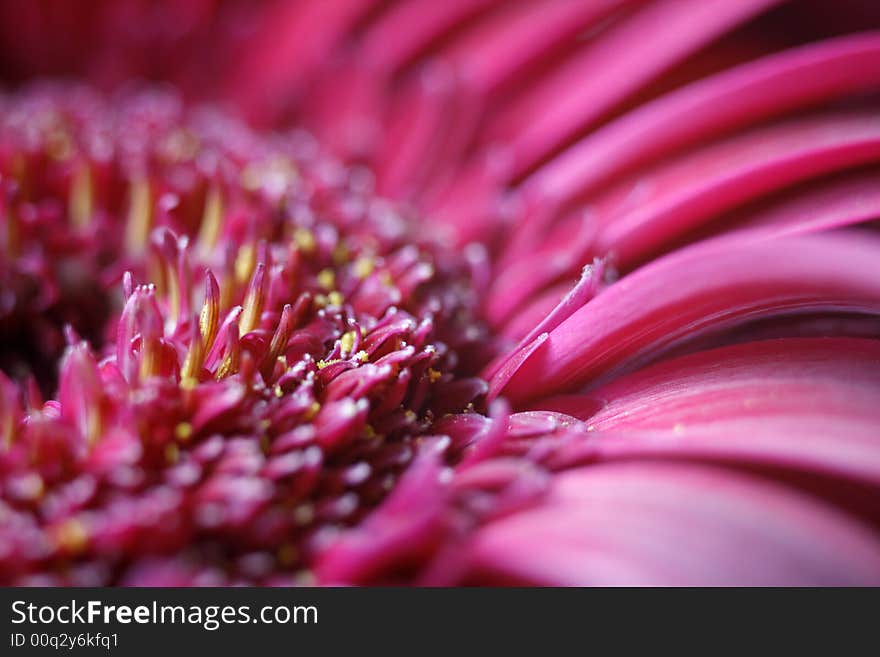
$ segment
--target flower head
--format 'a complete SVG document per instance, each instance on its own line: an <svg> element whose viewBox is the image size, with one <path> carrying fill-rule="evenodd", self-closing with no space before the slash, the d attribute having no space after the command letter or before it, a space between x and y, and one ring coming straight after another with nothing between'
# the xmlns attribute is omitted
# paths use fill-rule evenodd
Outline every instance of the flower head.
<svg viewBox="0 0 880 657"><path fill-rule="evenodd" d="M158 4L154 14L129 1L95 5L94 48L36 37L50 32L40 8L18 8L31 37L1 40L10 79L70 72L110 88L136 75L173 81L182 91L130 84L109 94L80 83L32 83L0 97L0 582L19 584L872 584L880 582L879 242L871 223L878 215L880 47L876 10L853 1L823 25L774 0L723 1L315 2Z"/></svg>

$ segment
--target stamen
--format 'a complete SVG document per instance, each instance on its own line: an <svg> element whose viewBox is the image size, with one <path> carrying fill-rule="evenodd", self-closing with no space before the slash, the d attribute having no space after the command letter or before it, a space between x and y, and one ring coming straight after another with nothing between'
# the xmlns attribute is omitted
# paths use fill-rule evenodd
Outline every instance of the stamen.
<svg viewBox="0 0 880 657"><path fill-rule="evenodd" d="M239 335L243 336L257 328L261 317L266 298L267 286L266 268L264 263L259 263L256 268L245 299L239 325Z"/></svg>
<svg viewBox="0 0 880 657"><path fill-rule="evenodd" d="M76 228L81 229L88 225L94 212L93 184L91 170L88 164L83 163L78 167L72 181L71 186L69 205L69 217L72 225Z"/></svg>
<svg viewBox="0 0 880 657"><path fill-rule="evenodd" d="M223 212L223 198L222 193L218 185L212 185L207 193L197 241L199 250L202 255L211 253L214 249L221 233Z"/></svg>
<svg viewBox="0 0 880 657"><path fill-rule="evenodd" d="M142 253L145 249L152 222L152 196L148 179L143 176L132 180L130 184L129 197L129 211L126 225L125 244L128 252L135 255Z"/></svg>
<svg viewBox="0 0 880 657"><path fill-rule="evenodd" d="M219 320L220 308L220 294L218 282L211 271L207 269L206 274L206 286L205 299L199 320L202 341L205 350L210 350L213 345L217 330Z"/></svg>

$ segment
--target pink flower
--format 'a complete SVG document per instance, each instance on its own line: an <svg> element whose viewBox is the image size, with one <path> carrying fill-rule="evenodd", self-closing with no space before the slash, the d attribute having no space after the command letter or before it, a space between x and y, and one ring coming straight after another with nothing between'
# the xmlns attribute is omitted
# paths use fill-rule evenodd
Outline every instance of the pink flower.
<svg viewBox="0 0 880 657"><path fill-rule="evenodd" d="M871 222L879 216L880 16L870 3L674 0L314 2L97 3L87 22L51 2L3 5L3 75L19 85L0 100L0 583L65 585L374 584L877 585L880 580L880 241ZM173 82L180 92L131 81L143 77ZM90 83L34 80L45 75L78 77Z"/></svg>

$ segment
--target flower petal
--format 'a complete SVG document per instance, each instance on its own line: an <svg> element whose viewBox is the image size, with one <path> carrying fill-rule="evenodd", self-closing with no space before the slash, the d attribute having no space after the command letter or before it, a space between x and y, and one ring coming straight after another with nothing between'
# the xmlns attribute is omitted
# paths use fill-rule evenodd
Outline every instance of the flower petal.
<svg viewBox="0 0 880 657"><path fill-rule="evenodd" d="M734 3L717 0L684 1L680 0L665 0L649 4L602 35L567 62L555 68L552 74L532 87L519 99L503 111L494 122L488 141L508 142L512 138L512 175L520 174L549 153L577 131L585 128L614 106L666 69L740 23L776 4L776 0L744 0Z"/></svg>
<svg viewBox="0 0 880 657"><path fill-rule="evenodd" d="M729 140L659 168L617 188L596 210L600 224L595 248L600 253L614 252L620 265L624 267L700 223L740 204L792 183L880 158L880 119L875 111L863 114L828 116L788 122Z"/></svg>
<svg viewBox="0 0 880 657"><path fill-rule="evenodd" d="M516 403L576 388L590 381L633 366L639 359L656 358L663 350L692 337L745 320L789 313L822 310L880 313L880 263L875 256L880 243L869 235L834 235L826 234L757 242L728 239L697 245L657 260L612 285L552 331L547 341L522 364L505 386L503 393Z"/></svg>
<svg viewBox="0 0 880 657"><path fill-rule="evenodd" d="M586 420L589 430L612 433L590 441L590 457L625 458L659 456L698 458L803 468L812 472L844 477L850 482L860 479L880 484L880 341L842 338L793 338L750 343L700 352L658 363L588 393L542 402L542 408L565 411Z"/></svg>
<svg viewBox="0 0 880 657"><path fill-rule="evenodd" d="M775 199L757 211L753 211L743 222L735 225L733 232L743 230L768 238L786 235L814 232L851 225L880 218L880 171L872 171L856 175L851 174L818 184L810 184L808 188L797 188L780 199Z"/></svg>
<svg viewBox="0 0 880 657"><path fill-rule="evenodd" d="M670 152L738 127L832 98L880 87L880 34L870 33L833 39L762 58L693 83L642 106L590 134L538 170L524 184L524 188L559 203L594 190L597 184L626 169L642 165Z"/></svg>
<svg viewBox="0 0 880 657"><path fill-rule="evenodd" d="M478 531L469 549L477 579L494 577L546 585L873 585L880 583L880 541L869 529L818 500L759 479L707 467L641 463L595 465L559 474L553 481L549 497L541 506L494 522Z"/></svg>
<svg viewBox="0 0 880 657"><path fill-rule="evenodd" d="M529 0L524 2L501 3L499 11L470 29L443 51L441 56L449 58L463 73L471 84L483 94L494 93L500 85L508 82L531 61L546 55L551 49L575 35L586 31L620 7L632 2L632 0L571 0L567 2L547 2L543 0Z"/></svg>

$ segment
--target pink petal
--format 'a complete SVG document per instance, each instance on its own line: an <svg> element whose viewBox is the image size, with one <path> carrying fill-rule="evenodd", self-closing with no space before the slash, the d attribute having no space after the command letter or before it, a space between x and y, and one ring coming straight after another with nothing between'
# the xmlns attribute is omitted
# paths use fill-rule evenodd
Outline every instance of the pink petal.
<svg viewBox="0 0 880 657"><path fill-rule="evenodd" d="M245 56L229 76L228 95L237 101L245 113L255 121L266 123L278 118L285 108L285 104L295 97L338 41L358 18L376 4L376 0L303 0L295 3L283 2L276 3L260 18L260 38L251 42L245 51Z"/></svg>
<svg viewBox="0 0 880 657"><path fill-rule="evenodd" d="M647 255L653 249L704 221L742 203L794 182L877 159L880 155L880 122L875 111L866 114L836 115L788 122L750 133L713 146L642 176L611 193L608 200L597 208L600 224L596 247L599 253L614 252L622 266Z"/></svg>
<svg viewBox="0 0 880 657"><path fill-rule="evenodd" d="M584 130L622 101L674 64L741 22L775 4L780 0L751 0L733 3L720 0L667 0L647 5L602 33L568 61L553 68L553 72L528 87L515 101L509 103L492 119L483 150L464 166L441 198L431 201L432 215L452 228L459 243L491 237L490 229L497 224L499 192L505 185L526 172L580 131Z"/></svg>
<svg viewBox="0 0 880 657"><path fill-rule="evenodd" d="M513 162L512 175L518 175L547 155L578 131L587 127L614 106L665 70L740 23L776 4L777 0L742 0L738 2L719 0L663 0L646 6L585 46L582 52L554 70L548 77L532 87L494 120L490 140L506 144L512 139Z"/></svg>
<svg viewBox="0 0 880 657"><path fill-rule="evenodd" d="M661 456L722 459L789 467L796 466L812 471L880 483L880 341L842 338L790 338L731 346L697 353L662 362L619 379L592 392L543 402L542 407L571 413L587 421L588 429L616 434L590 441L592 458Z"/></svg>
<svg viewBox="0 0 880 657"><path fill-rule="evenodd" d="M584 32L618 8L632 2L632 0L571 0L564 2L540 0L528 0L511 3L502 3L497 12L468 31L443 50L441 55L453 61L469 82L482 93L492 93L500 85L511 80L525 66L573 36Z"/></svg>
<svg viewBox="0 0 880 657"><path fill-rule="evenodd" d="M437 452L428 450L420 456L397 484L392 494L381 507L356 528L340 536L320 557L314 569L319 582L327 584L354 583L373 580L389 567L399 567L409 559L416 559L418 554L431 551L444 528L442 518L448 487L442 482L442 471Z"/></svg>
<svg viewBox="0 0 880 657"><path fill-rule="evenodd" d="M775 199L760 210L751 214L744 222L736 225L736 231L742 230L767 238L826 230L880 218L880 172L872 171L858 175L850 174L844 177L818 184L812 184L807 188L797 188L780 199Z"/></svg>
<svg viewBox="0 0 880 657"><path fill-rule="evenodd" d="M875 585L880 584L880 541L876 535L853 519L816 499L755 478L705 467L642 463L596 465L563 473L554 479L549 497L540 507L493 522L479 531L468 548L474 569L485 578L496 577L546 585Z"/></svg>
<svg viewBox="0 0 880 657"><path fill-rule="evenodd" d="M493 0L447 0L441 3L434 0L412 0L408 2L395 4L382 14L364 35L358 57L366 61L375 71L396 71L444 33L472 17L493 4Z"/></svg>
<svg viewBox="0 0 880 657"><path fill-rule="evenodd" d="M592 133L539 169L524 183L524 187L541 197L548 197L559 203L593 190L597 184L620 172L645 163L673 151L738 127L832 98L880 86L880 34L870 33L839 38L790 50L751 62L699 81L642 106Z"/></svg>
<svg viewBox="0 0 880 657"><path fill-rule="evenodd" d="M375 161L378 189L380 193L394 197L410 197L429 185L442 184L452 166L458 164L466 147L470 142L479 114L479 106L476 100L451 69L443 65L433 65L425 68L412 84L402 90L394 103L386 120L388 126L386 140Z"/></svg>
<svg viewBox="0 0 880 657"><path fill-rule="evenodd" d="M597 294L604 272L604 262L598 260L585 267L577 284L565 293L561 300L548 312L544 312L536 322L530 324L529 330L519 341L518 345L484 370L483 375L492 380L489 393L490 399L494 397L498 390L493 391L493 386L500 386L518 365L511 366L511 361L522 360L528 355L524 352L537 348L546 338L549 332L558 326L574 312ZM530 350L524 349L531 343ZM505 369L507 374L500 374ZM496 372L501 375L496 379Z"/></svg>
<svg viewBox="0 0 880 657"><path fill-rule="evenodd" d="M877 239L867 235L837 235L826 234L756 242L729 239L701 244L659 259L610 286L551 332L548 340L525 361L505 386L503 393L515 403L572 389L631 366L648 357L655 358L666 348L706 332L761 317L818 310L880 313L880 261L876 258Z"/></svg>

